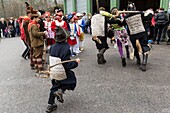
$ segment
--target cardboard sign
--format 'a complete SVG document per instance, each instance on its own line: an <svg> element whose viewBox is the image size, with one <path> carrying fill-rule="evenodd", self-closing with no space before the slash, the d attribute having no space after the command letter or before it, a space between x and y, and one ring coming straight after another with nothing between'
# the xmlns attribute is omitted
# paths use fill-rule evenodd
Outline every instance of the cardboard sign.
<svg viewBox="0 0 170 113"><path fill-rule="evenodd" d="M132 16L125 19L130 31L130 35L132 35L140 33L145 31L145 29L142 22L141 14L137 14L137 15Z"/></svg>
<svg viewBox="0 0 170 113"><path fill-rule="evenodd" d="M105 36L105 17L99 14L97 14L93 16L91 21L92 33L93 36Z"/></svg>

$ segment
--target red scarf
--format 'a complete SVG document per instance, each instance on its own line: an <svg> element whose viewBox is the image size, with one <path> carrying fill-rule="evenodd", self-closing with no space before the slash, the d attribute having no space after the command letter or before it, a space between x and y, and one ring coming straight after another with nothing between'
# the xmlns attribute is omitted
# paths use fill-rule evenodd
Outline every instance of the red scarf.
<svg viewBox="0 0 170 113"><path fill-rule="evenodd" d="M28 26L28 30L30 30L31 26L35 24L36 25L39 27L41 26L34 21L31 21Z"/></svg>

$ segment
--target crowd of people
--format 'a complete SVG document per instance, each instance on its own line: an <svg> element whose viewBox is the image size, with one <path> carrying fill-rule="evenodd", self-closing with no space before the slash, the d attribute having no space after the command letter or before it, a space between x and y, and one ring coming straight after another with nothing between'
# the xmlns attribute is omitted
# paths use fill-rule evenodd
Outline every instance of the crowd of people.
<svg viewBox="0 0 170 113"><path fill-rule="evenodd" d="M106 59L104 58L104 54L107 49L109 49L109 47L107 41L107 37L109 37L114 44L118 47L118 49L122 62L122 66L125 67L126 65L126 58L136 58L137 62L137 63L142 71L146 71L146 65L148 61L148 56L151 49L151 43L155 44L156 41L159 45L161 40L167 40L167 45L170 45L170 38L169 31L170 33L169 20L169 15L165 12L163 8L160 8L154 12L153 9L149 9L145 11L137 11L134 3L130 2L128 4L127 11L123 11L120 15L119 10L113 7L110 12L106 12L104 7L99 8L99 13L93 16L91 21L93 41L96 43L96 47L99 52L98 52L97 56L97 60L98 64L104 64L106 63ZM124 45L126 52L126 57L125 56L123 50L123 45ZM168 41L166 38L166 33L168 33ZM142 54L142 59L140 58L140 54ZM133 46L133 51L131 51L131 50Z"/></svg>
<svg viewBox="0 0 170 113"><path fill-rule="evenodd" d="M3 18L0 18L0 35L1 33L0 37L5 37L6 38L11 37L20 36L20 29L18 19L13 19L13 17L10 17L10 19L8 21Z"/></svg>
<svg viewBox="0 0 170 113"><path fill-rule="evenodd" d="M73 61L69 62L53 67L54 64L69 60L80 53L84 50L84 43L85 33L88 33L92 35L92 39L95 43L98 50L97 59L98 64L105 64L106 60L104 56L105 51L109 48L107 40L108 36L116 49L117 46L122 62L122 66L125 67L126 65L126 58L130 58L135 56L137 60L137 64L139 64L142 71L146 71L146 66L148 57L148 53L151 49L147 41L151 41L154 45L156 41L159 45L161 40L164 40L164 34L168 33L167 45L170 45L170 37L169 16L165 12L163 8L161 8L154 12L152 9L148 9L148 10L144 12L142 11L134 13L122 13L120 14L116 8L112 8L110 12L106 12L104 7L99 8L99 12L93 15L84 13L78 13L74 12L64 15L64 11L59 7L55 7L53 15L49 12L41 10L36 10L26 2L26 12L27 16L21 16L17 19L10 18L8 22L3 18L1 18L0 23L0 29L1 37L11 37L20 36L26 48L22 55L23 59L30 59L30 68L35 70L35 76L46 76L42 73L45 69L46 71L45 64L47 61L51 67L51 72L54 73L49 73L52 80L52 86L49 97L48 104L46 111L49 113L54 110L57 109L57 105L55 103L55 96L60 103L64 103L63 95L66 90L73 90L76 86L76 78L74 72L70 69L76 68L80 62L79 58ZM129 3L127 10L130 11L136 11L135 3ZM126 51L126 55L124 54L123 50L123 44ZM131 50L131 48L135 49L132 56ZM143 56L141 61L139 50ZM49 54L49 60L46 55L46 54Z"/></svg>

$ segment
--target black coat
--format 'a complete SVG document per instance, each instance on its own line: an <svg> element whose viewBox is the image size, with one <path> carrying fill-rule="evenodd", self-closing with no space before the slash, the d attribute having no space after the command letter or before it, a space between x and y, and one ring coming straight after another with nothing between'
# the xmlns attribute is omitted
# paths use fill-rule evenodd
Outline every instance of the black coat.
<svg viewBox="0 0 170 113"><path fill-rule="evenodd" d="M12 21L12 24L9 20L8 25L9 27L10 25L14 27L14 21Z"/></svg>
<svg viewBox="0 0 170 113"><path fill-rule="evenodd" d="M60 61L70 60L71 53L70 50L70 46L65 42L60 42L62 43L57 43L51 46L49 54L51 55L49 56L58 57L62 60ZM73 69L77 67L78 65L78 63L76 62L71 62L67 63L64 63L63 66L65 68L66 76L67 74L67 79L59 81L62 85L70 85L75 87L70 88L71 90L75 90L74 89L76 86L76 78L74 72L70 69Z"/></svg>
<svg viewBox="0 0 170 113"><path fill-rule="evenodd" d="M3 24L0 20L0 30L1 28L4 32L5 28L6 30L7 24L4 20L4 23Z"/></svg>
<svg viewBox="0 0 170 113"><path fill-rule="evenodd" d="M39 22L38 22L40 26L40 31L44 32L46 29L45 30L43 19L40 18Z"/></svg>
<svg viewBox="0 0 170 113"><path fill-rule="evenodd" d="M156 22L156 26L163 26L167 24L168 22L168 16L163 12L159 12L157 15L156 14L154 18Z"/></svg>

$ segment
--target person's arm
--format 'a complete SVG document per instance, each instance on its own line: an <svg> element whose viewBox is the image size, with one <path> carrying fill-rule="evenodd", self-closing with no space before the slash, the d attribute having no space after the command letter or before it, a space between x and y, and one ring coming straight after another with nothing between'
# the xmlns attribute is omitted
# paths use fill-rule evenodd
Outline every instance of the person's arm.
<svg viewBox="0 0 170 113"><path fill-rule="evenodd" d="M104 11L100 11L99 13L103 16L110 17L111 18L115 18L119 16L119 14L118 11L116 15L112 15L111 13Z"/></svg>
<svg viewBox="0 0 170 113"><path fill-rule="evenodd" d="M77 67L78 65L79 64L75 61L72 62L64 63L63 66L66 70L73 69ZM66 60L71 60L70 55L71 57L71 53L69 49L66 51L66 53L63 59Z"/></svg>

